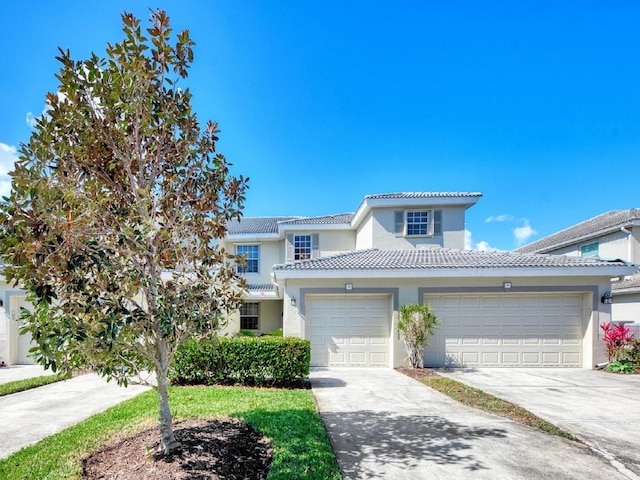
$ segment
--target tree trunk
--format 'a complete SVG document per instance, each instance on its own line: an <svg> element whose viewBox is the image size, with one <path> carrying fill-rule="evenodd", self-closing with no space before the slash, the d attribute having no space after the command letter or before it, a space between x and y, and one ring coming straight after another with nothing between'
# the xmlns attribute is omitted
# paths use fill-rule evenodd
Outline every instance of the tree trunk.
<svg viewBox="0 0 640 480"><path fill-rule="evenodd" d="M173 421L169 403L168 392L168 380L167 376L168 370L168 362L167 347L165 341L162 339L159 340L158 351L160 358L160 368L156 369L157 385L157 392L159 408L159 419L158 419L161 436L160 446L158 450L163 452L166 455L180 445L176 440L173 430Z"/></svg>

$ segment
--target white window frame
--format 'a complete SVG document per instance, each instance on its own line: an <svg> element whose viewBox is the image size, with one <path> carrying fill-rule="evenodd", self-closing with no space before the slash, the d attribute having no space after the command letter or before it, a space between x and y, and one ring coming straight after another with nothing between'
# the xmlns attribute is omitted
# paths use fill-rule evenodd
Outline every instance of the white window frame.
<svg viewBox="0 0 640 480"><path fill-rule="evenodd" d="M244 264L236 266L236 273L241 275L250 274L260 274L260 244L236 244L236 255L241 256L245 254L240 254L240 249L247 248L255 247L256 254L256 258L251 258L251 252L244 252L249 254L247 260L255 261L256 265L256 271L248 271L248 261Z"/></svg>
<svg viewBox="0 0 640 480"><path fill-rule="evenodd" d="M407 209L409 210L397 211L393 215L402 213L402 224L395 218L396 227L395 225L396 236L400 236L409 238L430 237L435 236L434 229L435 209ZM409 233L409 217L416 214L426 214L427 218L426 223L426 233ZM415 224L424 225L424 222Z"/></svg>
<svg viewBox="0 0 640 480"><path fill-rule="evenodd" d="M311 259L313 255L313 239L311 234L294 234L293 239L293 260L302 260ZM308 244L308 254L301 254L303 253L298 251L303 248L307 249L307 242ZM301 240L304 236L305 240ZM302 244L304 241L304 247Z"/></svg>
<svg viewBox="0 0 640 480"><path fill-rule="evenodd" d="M240 307L240 330L259 330L260 324L260 302L244 302ZM248 328L245 326L243 326L243 320L249 320L254 321L255 318L255 328ZM248 311L249 308L253 309L255 306L255 312L251 311Z"/></svg>

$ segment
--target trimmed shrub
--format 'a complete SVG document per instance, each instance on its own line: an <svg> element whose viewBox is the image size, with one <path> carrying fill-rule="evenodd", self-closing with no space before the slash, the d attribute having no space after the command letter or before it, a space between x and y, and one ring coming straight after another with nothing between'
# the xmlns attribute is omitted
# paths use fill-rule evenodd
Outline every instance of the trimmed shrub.
<svg viewBox="0 0 640 480"><path fill-rule="evenodd" d="M302 386L309 374L310 356L310 341L292 337L281 338L270 336L262 337L245 337L189 340L177 350L170 372L169 377L172 383L182 385L210 385L214 384L287 387Z"/></svg>

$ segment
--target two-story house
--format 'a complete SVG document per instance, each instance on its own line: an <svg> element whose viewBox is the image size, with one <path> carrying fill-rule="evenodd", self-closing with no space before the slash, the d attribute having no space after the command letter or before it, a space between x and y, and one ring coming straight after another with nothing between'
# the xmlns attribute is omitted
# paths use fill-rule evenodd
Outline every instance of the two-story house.
<svg viewBox="0 0 640 480"><path fill-rule="evenodd" d="M622 259L637 265L640 264L640 209L635 209L609 211L519 248L515 252L542 254L567 255L585 258ZM611 285L612 303L612 317L614 321L640 323L640 274L616 277Z"/></svg>
<svg viewBox="0 0 640 480"><path fill-rule="evenodd" d="M401 304L428 302L442 322L425 354L426 366L558 366L590 368L604 358L603 346L598 337L598 324L610 320L610 305L603 300L613 278L632 274L636 269L621 261L609 261L593 258L471 251L464 250L465 212L481 198L479 193L444 193L422 192L367 195L354 213L312 217L245 218L229 225L225 247L246 256L248 262L237 267L249 284L246 301L231 323L233 329L247 329L262 333L283 327L284 335L310 339L313 366L397 366L405 363L406 351L395 329Z"/></svg>

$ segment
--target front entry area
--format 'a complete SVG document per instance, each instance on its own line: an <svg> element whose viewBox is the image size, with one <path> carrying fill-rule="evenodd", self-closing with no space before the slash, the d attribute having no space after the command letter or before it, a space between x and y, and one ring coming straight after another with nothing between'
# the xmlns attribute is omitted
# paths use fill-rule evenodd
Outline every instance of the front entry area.
<svg viewBox="0 0 640 480"><path fill-rule="evenodd" d="M425 350L425 366L498 367L583 367L584 312L583 295L579 293L549 294L524 294L511 292L499 294L427 294L424 298L441 321L441 326L435 330L433 341Z"/></svg>
<svg viewBox="0 0 640 480"><path fill-rule="evenodd" d="M354 295L309 295L306 299L307 325L307 337L311 343L311 366L324 366L390 367L390 319L391 315L390 296Z"/></svg>

